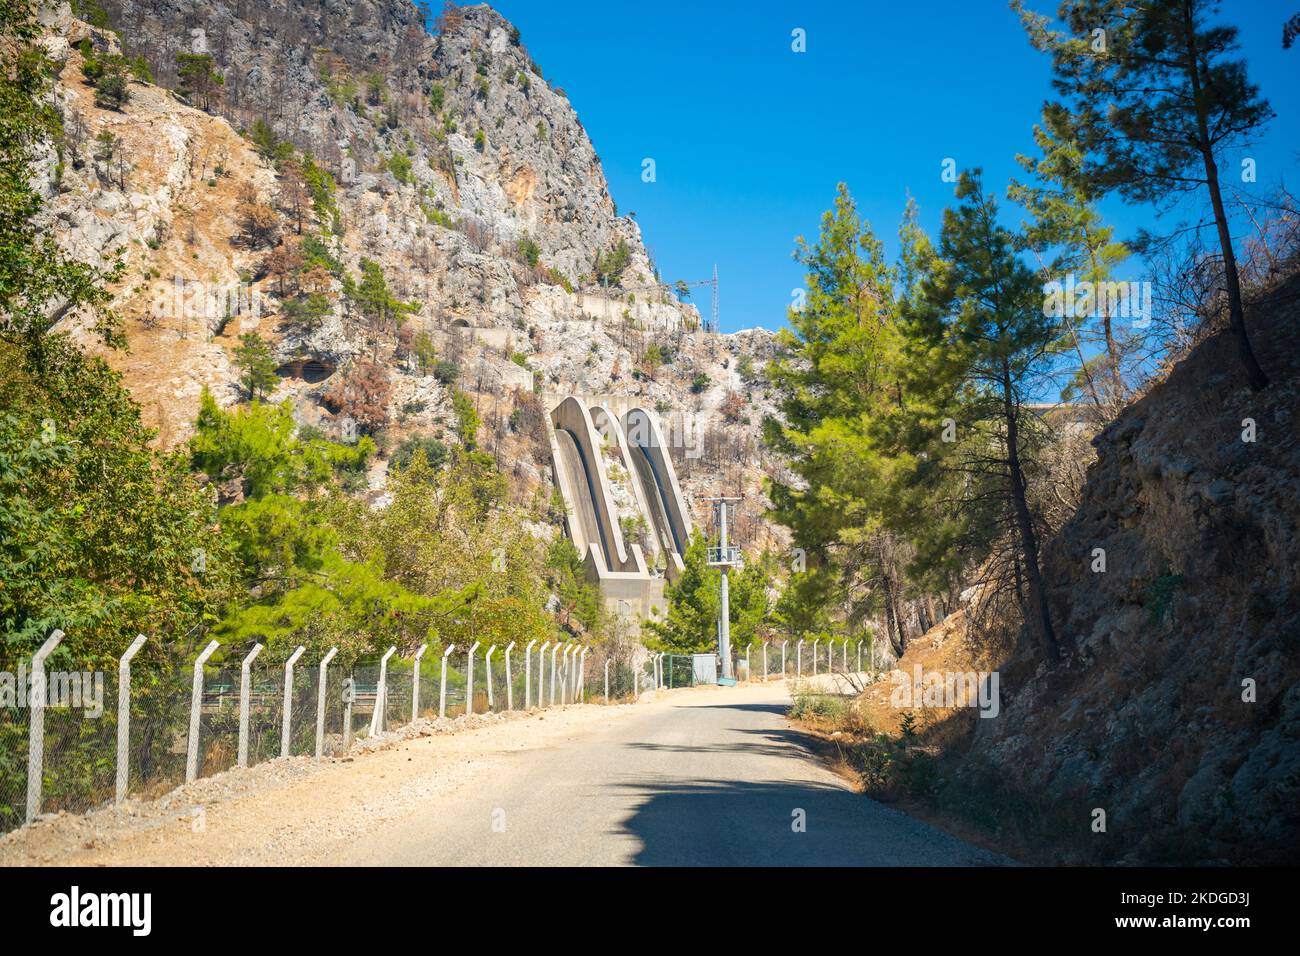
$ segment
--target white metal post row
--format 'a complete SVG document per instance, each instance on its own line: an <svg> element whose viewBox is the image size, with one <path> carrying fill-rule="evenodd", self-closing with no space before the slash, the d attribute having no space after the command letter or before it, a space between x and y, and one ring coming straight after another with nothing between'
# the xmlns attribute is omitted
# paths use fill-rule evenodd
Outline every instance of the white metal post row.
<svg viewBox="0 0 1300 956"><path fill-rule="evenodd" d="M44 766L44 720L47 703L45 662L66 635L56 629L31 658L26 819L29 823L41 813ZM550 704L585 701L585 664L591 648L577 644L546 641L538 650L537 706L546 706L545 651L551 648ZM120 658L116 736L115 802L124 801L130 785L130 726L132 662L148 639L139 634ZM185 782L195 781L201 772L200 749L205 665L221 645L211 640L193 661L186 753ZM249 758L251 698L251 666L265 648L258 642L240 662L240 679L237 766L248 767ZM294 669L307 648L298 645L284 664L283 702L279 752L282 757L292 753ZM323 757L328 667L339 650L331 647L318 664L314 755ZM387 666L397 647L390 647L381 658L379 679L370 726L371 735L383 732L387 702ZM415 651L411 719L419 717L422 660L428 644ZM439 682L439 717L446 717L447 661L457 645L452 644L443 649ZM473 713L474 655L481 643L476 641L467 654L466 713ZM514 710L512 657L515 641L505 647L506 709ZM525 708L533 707L532 666L533 639L525 649ZM489 705L493 704L491 660L498 645L491 645L485 655ZM655 687L664 687L663 653L653 656ZM353 697L345 696L345 745L349 738ZM605 702L610 702L609 673L611 659L604 664ZM634 700L637 692L637 668L632 664ZM562 649L563 666L558 659Z"/></svg>

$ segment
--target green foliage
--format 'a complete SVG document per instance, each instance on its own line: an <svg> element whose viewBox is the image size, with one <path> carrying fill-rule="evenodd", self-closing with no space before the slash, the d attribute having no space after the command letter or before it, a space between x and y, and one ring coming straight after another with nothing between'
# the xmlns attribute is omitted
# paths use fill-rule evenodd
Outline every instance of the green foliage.
<svg viewBox="0 0 1300 956"><path fill-rule="evenodd" d="M642 355L642 364L651 376L661 367L667 363L669 357L665 350L657 342L651 342L646 347Z"/></svg>
<svg viewBox="0 0 1300 956"><path fill-rule="evenodd" d="M180 84L178 92L188 99L193 99L202 109L208 109L219 95L225 81L223 76L216 70L215 62L210 54L183 53L176 53L177 76Z"/></svg>
<svg viewBox="0 0 1300 956"><path fill-rule="evenodd" d="M701 372L694 375L690 384L689 388L692 394L699 394L708 389L711 384L711 378L705 373Z"/></svg>
<svg viewBox="0 0 1300 956"><path fill-rule="evenodd" d="M334 76L326 65L321 68L321 77L325 84L327 93L336 106L355 108L359 106L359 95L355 80L347 75L340 77Z"/></svg>
<svg viewBox="0 0 1300 956"><path fill-rule="evenodd" d="M1275 115L1248 77L1245 61L1238 57L1238 28L1222 24L1216 0L1187 0L1176 4L1158 0L1063 0L1054 21L1025 9L1022 0L1015 0L1016 7L1035 47L1053 56L1053 85L1065 102L1047 104L1047 112L1081 144L1079 177L1099 192L1115 191L1132 202L1170 203L1192 190L1203 188L1214 217L1228 303L1229 325L1236 339L1238 355L1252 390L1264 389L1270 381L1256 359L1245 324L1240 280L1219 173L1231 150L1248 143ZM1140 251L1153 240L1144 233L1136 243Z"/></svg>
<svg viewBox="0 0 1300 956"><path fill-rule="evenodd" d="M608 625L604 601L598 585L588 580L582 556L567 537L557 536L547 550L546 561L547 581L551 591L560 601L559 617L562 623L571 626L576 623L593 636L601 633Z"/></svg>
<svg viewBox="0 0 1300 956"><path fill-rule="evenodd" d="M703 652L716 647L716 623L718 616L718 571L707 565L707 543L698 531L693 537L683 557L684 569L676 581L668 582L665 587L666 612L662 620L652 620L646 623L646 631L653 637L655 648L682 653Z"/></svg>
<svg viewBox="0 0 1300 956"><path fill-rule="evenodd" d="M540 264L541 246L527 234L518 240L516 248L520 259L530 267L535 268Z"/></svg>
<svg viewBox="0 0 1300 956"><path fill-rule="evenodd" d="M256 332L248 332L240 335L240 345L235 349L234 362L241 371L240 381L250 399L255 399L273 389L280 382L277 373L278 363L268 343Z"/></svg>
<svg viewBox="0 0 1300 956"><path fill-rule="evenodd" d="M430 109L432 113L436 114L442 112L445 101L445 87L440 83L435 83L431 89L429 99Z"/></svg>
<svg viewBox="0 0 1300 956"><path fill-rule="evenodd" d="M449 450L443 443L427 436L413 436L404 440L391 457L392 466L399 469L404 469L410 466L416 454L422 454L429 467L436 471L447 461Z"/></svg>
<svg viewBox="0 0 1300 956"><path fill-rule="evenodd" d="M446 386L452 386L458 381L460 374L460 368L458 364L449 360L437 360L432 367L434 377L442 384Z"/></svg>
<svg viewBox="0 0 1300 956"><path fill-rule="evenodd" d="M454 222L449 214L443 209L426 205L421 205L427 220L432 223L447 229L451 229L455 228Z"/></svg>
<svg viewBox="0 0 1300 956"><path fill-rule="evenodd" d="M0 24L0 258L0 341L22 349L35 371L43 368L45 344L53 326L68 313L81 311L90 316L89 327L102 342L113 347L124 345L119 321L110 308L111 296L106 286L121 277L121 263L116 254L106 270L69 259L42 220L43 199L30 185L30 173L42 144L55 140L62 130L58 114L49 99L52 65L32 44L38 33L31 4L23 0L6 0Z"/></svg>
<svg viewBox="0 0 1300 956"><path fill-rule="evenodd" d="M1113 239L1114 228L1105 224L1095 206L1102 193L1084 172L1084 148L1060 111L1045 110L1042 124L1034 129L1035 140L1043 154L1040 160L1018 155L1017 161L1039 181L1025 185L1013 180L1008 190L1009 197L1023 206L1034 219L1025 228L1023 243L1040 255L1056 252L1045 270L1049 278L1062 282L1066 274L1075 274L1077 281L1098 284L1109 281L1114 271L1129 255L1127 248ZM1123 402L1128 390L1121 371L1126 349L1115 329L1107 297L1098 300L1100 314L1090 324L1086 318L1065 318L1080 362L1076 388L1099 407ZM1084 338L1099 345L1103 351L1099 360L1089 361L1084 356ZM1091 324L1098 328L1075 328Z"/></svg>
<svg viewBox="0 0 1300 956"><path fill-rule="evenodd" d="M299 251L303 258L303 267L305 271L318 266L337 277L343 275L343 267L341 262L335 255L326 239L318 235L309 233L304 236L300 245Z"/></svg>
<svg viewBox="0 0 1300 956"><path fill-rule="evenodd" d="M930 487L917 481L918 456L915 444L936 433L944 394L929 378L932 348L900 311L933 258L923 233L915 226L916 206L910 202L902 236L903 258L897 271L885 263L882 244L861 217L846 187L840 186L833 209L824 214L817 243L799 241L795 257L807 268L805 302L788 313L789 328L778 339L780 354L768 363L766 373L778 397L781 417L764 422L765 441L788 458L798 483L772 482L769 489L775 517L792 529L795 544L806 552L806 569L792 575L777 609L791 636L827 629L831 607L855 621L883 606L889 619L903 586L894 538L945 528L945 511L928 507ZM914 567L918 579L941 569Z"/></svg>
<svg viewBox="0 0 1300 956"><path fill-rule="evenodd" d="M475 404L468 394L458 389L452 389L453 412L456 418L456 431L462 443L466 449L472 449L476 447L477 441L477 431L481 423Z"/></svg>
<svg viewBox="0 0 1300 956"><path fill-rule="evenodd" d="M546 273L547 281L554 285L558 285L565 289L567 293L572 294L574 291L574 287L570 279L554 267L549 267Z"/></svg>
<svg viewBox="0 0 1300 956"><path fill-rule="evenodd" d="M716 647L716 624L719 612L719 570L707 565L707 541L697 530L683 556L684 569L678 579L665 585L666 613L661 620L647 622L646 626L656 648L681 653L703 652ZM740 572L731 574L729 597L729 616L733 647L741 648L766 636L772 620L768 594L772 581L770 561L763 559L746 565Z"/></svg>
<svg viewBox="0 0 1300 956"><path fill-rule="evenodd" d="M233 563L225 544L214 531L212 497L189 475L183 456L155 452L150 446L152 437L118 375L99 359L86 356L60 335L47 341L41 374L37 374L21 350L5 343L0 349L0 499L0 669L13 670L56 626L68 634L60 650L82 665L111 665L138 632L177 642L214 612L230 590Z"/></svg>
<svg viewBox="0 0 1300 956"><path fill-rule="evenodd" d="M416 333L412 342L411 350L421 371L426 374L434 365L437 359L437 350L432 336L427 329L422 329Z"/></svg>
<svg viewBox="0 0 1300 956"><path fill-rule="evenodd" d="M394 152L387 161L387 168L400 183L410 184L415 181L411 157L401 152Z"/></svg>
<svg viewBox="0 0 1300 956"><path fill-rule="evenodd" d="M254 121L248 137L253 143L257 151L267 162L277 164L292 157L295 153L294 147L287 141L280 139L270 124L263 119L259 118Z"/></svg>
<svg viewBox="0 0 1300 956"><path fill-rule="evenodd" d="M1152 626L1161 626L1170 613L1175 596L1186 587L1186 580L1182 574L1164 574L1153 580L1143 593L1143 603L1149 610L1149 621Z"/></svg>
<svg viewBox="0 0 1300 956"><path fill-rule="evenodd" d="M295 425L290 404L270 405L256 402L229 412L219 408L206 388L202 395L195 433L189 444L191 465L214 481L225 481L238 477L246 485L248 498L259 498L267 495L315 492L335 478L362 471L376 450L373 440L364 436L353 446L317 438L302 440L295 436Z"/></svg>
<svg viewBox="0 0 1300 956"><path fill-rule="evenodd" d="M599 283L617 286L621 283L624 271L630 263L631 251L626 241L620 238L611 249L602 255L598 255L594 264L594 273Z"/></svg>
<svg viewBox="0 0 1300 956"><path fill-rule="evenodd" d="M304 297L291 298L283 304L282 312L285 319L308 330L313 330L320 327L325 317L331 313L333 308L327 296L321 293L312 293Z"/></svg>
<svg viewBox="0 0 1300 956"><path fill-rule="evenodd" d="M302 175L312 199L314 209L321 226L333 235L343 235L343 227L336 201L337 185L333 176L326 170L320 167L310 155L304 153L301 157ZM335 267L330 270L336 274L341 273L341 267Z"/></svg>
<svg viewBox="0 0 1300 956"><path fill-rule="evenodd" d="M408 315L418 311L418 304L400 301L391 293L381 265L373 260L363 258L360 263L361 272L359 281L345 275L343 281L344 294L365 320L378 327L393 324L400 325Z"/></svg>
<svg viewBox="0 0 1300 956"><path fill-rule="evenodd" d="M791 718L797 720L814 720L837 721L844 718L848 709L848 704L843 698L825 694L801 693L796 696L789 712Z"/></svg>
<svg viewBox="0 0 1300 956"><path fill-rule="evenodd" d="M79 47L83 55L82 75L95 89L97 106L118 110L128 102L130 97L128 83L131 78L152 83L152 74L143 56L128 58L118 54L96 53L88 39Z"/></svg>
<svg viewBox="0 0 1300 956"><path fill-rule="evenodd" d="M97 0L73 0L72 9L76 16L89 25L102 29L110 29L110 24L108 14Z"/></svg>

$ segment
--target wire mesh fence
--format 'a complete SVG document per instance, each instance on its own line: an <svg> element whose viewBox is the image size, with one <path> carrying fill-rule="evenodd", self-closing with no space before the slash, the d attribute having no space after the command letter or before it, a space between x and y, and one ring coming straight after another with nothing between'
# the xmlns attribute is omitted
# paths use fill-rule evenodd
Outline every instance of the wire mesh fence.
<svg viewBox="0 0 1300 956"><path fill-rule="evenodd" d="M464 651L430 653L420 659L418 685L415 660L391 657L384 666L374 660L346 665L297 660L286 683L286 664L257 658L244 669L237 660L204 664L198 696L194 696L194 663L138 663L130 669L127 686L120 686L120 670L49 671L37 749L31 747L34 715L24 684L0 700L0 833L21 825L28 817L31 752L39 752L38 812L85 812L114 801L118 794L149 799L184 784L192 752L195 777L211 776L243 764L254 766L282 755L303 756L341 752L357 739L406 725L414 718L458 717L471 708L475 714L574 703L628 703L646 691L694 686L701 678L695 655L645 653L643 648L557 647L512 648L508 661L502 648L476 650L472 663ZM860 651L864 670L893 663L853 643L787 642L784 650L776 643L748 647L748 680L811 676L815 659L818 674L857 669ZM745 653L735 653L733 664L746 660Z"/></svg>

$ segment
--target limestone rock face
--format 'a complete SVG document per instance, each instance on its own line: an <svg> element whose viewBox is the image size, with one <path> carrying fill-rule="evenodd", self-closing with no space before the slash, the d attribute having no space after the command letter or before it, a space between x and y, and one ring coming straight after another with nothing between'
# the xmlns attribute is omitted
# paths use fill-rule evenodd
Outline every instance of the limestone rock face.
<svg viewBox="0 0 1300 956"><path fill-rule="evenodd" d="M132 352L113 356L167 445L187 437L203 385L225 402L239 397L233 354L239 335L252 330L271 340L287 372L275 399L291 398L302 422L329 430L336 415L325 399L332 378L364 358L385 366L391 378L390 437L397 442L416 432L452 440L449 384L473 393L496 452L528 482L544 478L545 462L519 424L521 403L551 403L568 394L656 409L678 437L679 472L686 490L741 489L758 496L766 467L758 428L773 406L760 374L775 345L761 328L726 336L704 331L696 304L680 300L654 270L635 220L617 214L595 149L565 95L545 79L512 25L486 5L467 7L429 31L411 0L272 0L100 0L112 31L88 27L62 7L47 13L47 44L63 65L59 97L73 135L57 178L54 149L41 172L60 237L79 257L102 263L121 253L128 267L118 298ZM286 315L287 295L268 265L271 251L320 239L337 263L326 316L307 325ZM117 50L148 62L155 83L131 82L131 98L120 110L100 108L81 74L81 41L89 38L95 51ZM266 154L267 129L283 147L332 176L335 217L310 208L300 229L284 203L284 175ZM393 295L414 307L400 327L368 325L343 293L344 278L358 278L364 260L379 264ZM182 96L177 55L208 53L224 82L211 99ZM248 202L279 209L279 231L265 243L251 245L240 232ZM433 344L442 369L415 360L415 340ZM110 159L95 158L105 131L120 144ZM760 542L771 530L755 522Z"/></svg>

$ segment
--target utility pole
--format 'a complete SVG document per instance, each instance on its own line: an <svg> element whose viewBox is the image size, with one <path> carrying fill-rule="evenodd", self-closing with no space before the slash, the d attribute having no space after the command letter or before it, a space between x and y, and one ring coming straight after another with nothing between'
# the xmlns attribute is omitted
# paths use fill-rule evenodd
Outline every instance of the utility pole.
<svg viewBox="0 0 1300 956"><path fill-rule="evenodd" d="M718 275L716 263L713 268L712 289L712 331L717 334L720 330L719 315Z"/></svg>
<svg viewBox="0 0 1300 956"><path fill-rule="evenodd" d="M729 636L729 570L742 564L740 549L728 546L727 519L728 505L740 501L740 497L716 496L704 499L716 505L719 534L719 546L709 549L708 564L720 568L718 634L719 654L721 661L721 676L723 680L734 681L730 651Z"/></svg>

